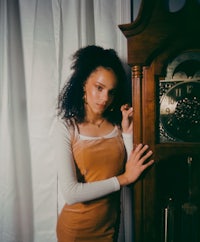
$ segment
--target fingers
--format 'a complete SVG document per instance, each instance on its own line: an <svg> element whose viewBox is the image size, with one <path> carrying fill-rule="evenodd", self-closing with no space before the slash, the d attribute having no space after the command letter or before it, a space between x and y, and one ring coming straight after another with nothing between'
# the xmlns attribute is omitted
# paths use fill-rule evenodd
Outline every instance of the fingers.
<svg viewBox="0 0 200 242"><path fill-rule="evenodd" d="M133 108L131 106L127 112L128 117L132 117L133 113Z"/></svg>
<svg viewBox="0 0 200 242"><path fill-rule="evenodd" d="M121 111L128 110L130 106L128 105L130 104L125 104L121 106Z"/></svg>
<svg viewBox="0 0 200 242"><path fill-rule="evenodd" d="M146 160L151 156L153 152L151 150L147 151L149 147L147 146L149 145L145 145L139 153L140 157L142 156L141 161L142 163Z"/></svg>
<svg viewBox="0 0 200 242"><path fill-rule="evenodd" d="M127 182L128 180L128 184L129 184L136 181L145 170L146 169L154 163L154 161L153 159L149 161L150 160L146 160L149 159L153 153L150 149L149 151L149 146L147 145L140 144L136 146L136 147L132 152L126 164L126 167L124 175L126 179Z"/></svg>
<svg viewBox="0 0 200 242"><path fill-rule="evenodd" d="M133 160L141 165L149 158L150 158L153 153L150 149L148 152L149 146L147 145L146 145L141 144L137 145L135 149L132 152L132 158Z"/></svg>
<svg viewBox="0 0 200 242"><path fill-rule="evenodd" d="M121 110L122 114L126 116L127 117L128 117L132 116L133 112L133 108L128 105L130 104L125 104L121 106Z"/></svg>
<svg viewBox="0 0 200 242"><path fill-rule="evenodd" d="M138 154L141 155L148 150L149 146L147 145L140 144L138 145L137 145L134 151L136 151L134 152Z"/></svg>
<svg viewBox="0 0 200 242"><path fill-rule="evenodd" d="M143 165L142 167L143 171L149 167L154 163L154 160L150 160L150 161L144 164Z"/></svg>
<svg viewBox="0 0 200 242"><path fill-rule="evenodd" d="M136 146L134 150L133 149L133 154L136 158L137 155L139 157L143 154L144 154L145 151L149 148L148 145L139 144L137 145Z"/></svg>
<svg viewBox="0 0 200 242"><path fill-rule="evenodd" d="M122 122L121 124L123 132L127 133L131 133L132 132L133 122L133 108L131 107L127 104L121 106L122 118Z"/></svg>

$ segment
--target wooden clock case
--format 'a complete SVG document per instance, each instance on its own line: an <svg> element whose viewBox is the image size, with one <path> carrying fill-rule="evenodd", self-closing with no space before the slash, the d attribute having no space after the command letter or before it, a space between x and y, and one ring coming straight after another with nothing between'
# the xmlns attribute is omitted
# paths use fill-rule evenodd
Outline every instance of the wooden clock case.
<svg viewBox="0 0 200 242"><path fill-rule="evenodd" d="M195 203L198 209L195 225L200 228L199 220L200 190L200 142L189 141L160 142L159 137L159 78L165 78L167 67L172 60L183 53L188 52L200 52L200 6L198 1L193 0L185 1L185 5L177 12L169 12L165 0L143 0L140 9L139 14L136 20L129 24L120 25L119 27L127 39L128 51L128 63L132 70L132 103L134 110L133 119L134 123L133 134L135 144L141 143L148 144L154 152L155 165L148 170L133 186L134 196L134 228L135 238L134 242L157 242L168 241L164 233L164 229L163 212L169 198L174 198L176 211L174 226L174 239L169 241L177 242L184 241L181 237L183 219L180 214L181 214L182 205L187 202L190 192L190 202ZM190 189L188 192L188 171L187 160L192 158L192 176L190 180ZM189 239L188 242L196 242Z"/></svg>

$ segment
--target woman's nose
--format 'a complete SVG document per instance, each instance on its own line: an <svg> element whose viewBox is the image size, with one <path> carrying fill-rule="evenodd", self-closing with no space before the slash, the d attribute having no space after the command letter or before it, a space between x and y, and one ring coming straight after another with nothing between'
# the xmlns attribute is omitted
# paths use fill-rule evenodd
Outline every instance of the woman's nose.
<svg viewBox="0 0 200 242"><path fill-rule="evenodd" d="M106 102L109 100L109 93L105 91L104 93L103 91L102 99L105 103Z"/></svg>

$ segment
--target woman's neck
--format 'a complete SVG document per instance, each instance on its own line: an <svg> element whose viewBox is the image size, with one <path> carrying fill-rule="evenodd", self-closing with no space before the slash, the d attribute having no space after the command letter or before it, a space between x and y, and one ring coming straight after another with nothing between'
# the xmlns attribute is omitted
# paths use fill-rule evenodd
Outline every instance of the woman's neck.
<svg viewBox="0 0 200 242"><path fill-rule="evenodd" d="M87 115L85 118L85 122L96 126L100 128L103 123L104 123L105 119L100 115Z"/></svg>

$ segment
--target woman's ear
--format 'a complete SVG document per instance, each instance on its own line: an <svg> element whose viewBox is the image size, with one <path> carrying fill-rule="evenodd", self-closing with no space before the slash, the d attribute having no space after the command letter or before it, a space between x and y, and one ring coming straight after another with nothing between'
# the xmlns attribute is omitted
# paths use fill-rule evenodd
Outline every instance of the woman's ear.
<svg viewBox="0 0 200 242"><path fill-rule="evenodd" d="M87 98L86 91L86 87L84 83L83 90L83 100L86 105L87 103Z"/></svg>
<svg viewBox="0 0 200 242"><path fill-rule="evenodd" d="M85 94L86 90L86 86L87 82L86 80L83 84L83 91Z"/></svg>

